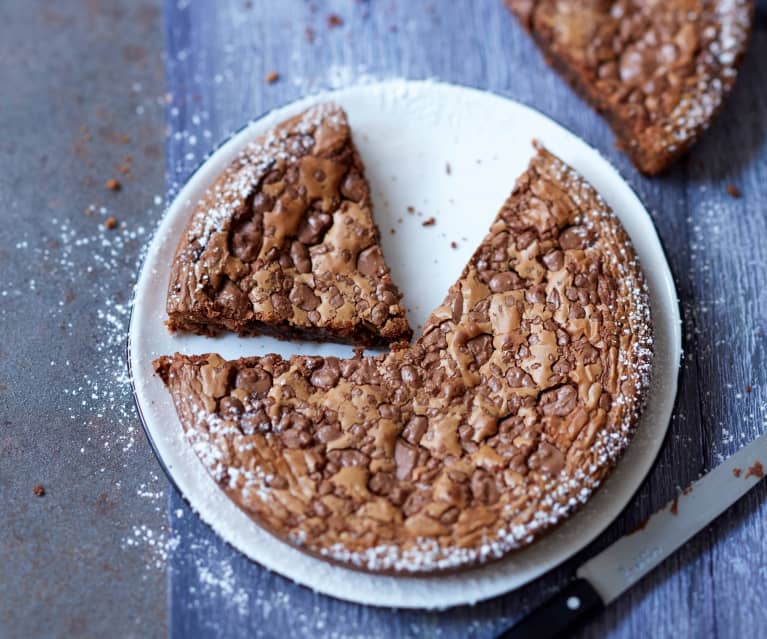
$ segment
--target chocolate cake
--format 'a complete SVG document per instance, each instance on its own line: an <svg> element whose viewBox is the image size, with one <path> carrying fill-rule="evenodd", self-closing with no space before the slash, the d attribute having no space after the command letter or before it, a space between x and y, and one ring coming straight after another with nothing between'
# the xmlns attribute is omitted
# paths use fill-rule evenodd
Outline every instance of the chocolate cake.
<svg viewBox="0 0 767 639"><path fill-rule="evenodd" d="M659 173L688 150L715 117L733 86L750 34L753 15L753 0L669 0L662 2L630 0L505 0L508 6L537 43L548 61L584 99L605 116L617 137L619 146L625 150L639 170L650 175Z"/></svg>
<svg viewBox="0 0 767 639"><path fill-rule="evenodd" d="M172 266L167 302L168 328L212 335L221 329L245 334L268 334L283 338L327 339L361 345L382 345L411 338L412 333L379 244L380 233L372 217L370 192L344 111L334 104L320 104L281 124L246 146L199 201L179 244Z"/></svg>
<svg viewBox="0 0 767 639"><path fill-rule="evenodd" d="M217 355L162 357L154 368L169 389L190 444L223 490L252 518L270 532L311 554L366 571L407 574L455 570L496 559L533 541L584 504L609 473L632 436L649 382L652 338L648 293L637 259L623 228L603 200L574 170L540 147L461 275L413 345L375 357L333 358L270 355L227 362Z"/></svg>

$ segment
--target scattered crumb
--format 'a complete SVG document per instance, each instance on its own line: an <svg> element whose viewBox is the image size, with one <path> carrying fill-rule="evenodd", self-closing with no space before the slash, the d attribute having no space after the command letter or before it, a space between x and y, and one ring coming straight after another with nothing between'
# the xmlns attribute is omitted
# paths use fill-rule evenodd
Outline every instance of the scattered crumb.
<svg viewBox="0 0 767 639"><path fill-rule="evenodd" d="M746 393L749 394L752 392L752 386L749 384L747 384L745 388Z"/></svg>
<svg viewBox="0 0 767 639"><path fill-rule="evenodd" d="M117 191L121 189L121 183L117 180L113 178L111 178L107 180L105 184L106 188L113 191Z"/></svg>
<svg viewBox="0 0 767 639"><path fill-rule="evenodd" d="M407 211L409 214L413 214L415 211L414 207L413 206L409 206L407 207Z"/></svg>
<svg viewBox="0 0 767 639"><path fill-rule="evenodd" d="M633 529L626 533L626 536L631 535L645 528L649 520L649 517L648 517L635 526Z"/></svg>
<svg viewBox="0 0 767 639"><path fill-rule="evenodd" d="M764 477L764 469L762 464L760 461L756 461L751 467L749 467L746 473L745 478L751 477L752 476L760 479Z"/></svg>
<svg viewBox="0 0 767 639"><path fill-rule="evenodd" d="M110 216L105 220L104 225L105 228L111 230L117 227L118 223L117 219L113 216Z"/></svg>
<svg viewBox="0 0 767 639"><path fill-rule="evenodd" d="M343 25L343 21L341 17L336 14L330 14L327 20L328 28L334 28L339 27Z"/></svg>
<svg viewBox="0 0 767 639"><path fill-rule="evenodd" d="M280 77L279 73L273 70L272 69L265 77L265 82L269 84L273 84L278 81Z"/></svg>
<svg viewBox="0 0 767 639"><path fill-rule="evenodd" d="M694 489L692 485L689 486L683 490L682 494L685 495L687 495L691 493Z"/></svg>
<svg viewBox="0 0 767 639"><path fill-rule="evenodd" d="M740 190L737 186L733 184L729 184L726 188L727 192L731 197L736 198L740 198L742 194Z"/></svg>
<svg viewBox="0 0 767 639"><path fill-rule="evenodd" d="M429 217L429 218L425 220L422 222L422 226L427 227L432 226L436 224L436 219L433 217Z"/></svg>
<svg viewBox="0 0 767 639"><path fill-rule="evenodd" d="M735 467L737 468L733 468L732 472L735 477L738 478L740 477L742 471L741 468L739 468Z"/></svg>
<svg viewBox="0 0 767 639"><path fill-rule="evenodd" d="M450 246L453 249L457 249L458 247L458 246L457 242L453 241L451 241Z"/></svg>
<svg viewBox="0 0 767 639"><path fill-rule="evenodd" d="M671 505L670 510L671 514L673 515L677 515L678 513L678 509L679 495L676 495Z"/></svg>
<svg viewBox="0 0 767 639"><path fill-rule="evenodd" d="M451 166L449 162L446 162L445 169L447 175L451 175Z"/></svg>
<svg viewBox="0 0 767 639"><path fill-rule="evenodd" d="M124 144L128 144L131 141L129 136L125 134L121 134L119 137L119 141Z"/></svg>
<svg viewBox="0 0 767 639"><path fill-rule="evenodd" d="M396 234L396 229L394 228L390 228L390 234L392 235Z"/></svg>
<svg viewBox="0 0 767 639"><path fill-rule="evenodd" d="M310 27L306 27L305 30L305 38L308 43L311 44L314 42L315 36L315 30Z"/></svg>
<svg viewBox="0 0 767 639"><path fill-rule="evenodd" d="M33 491L36 496L41 497L45 495L45 489L43 485L38 483L33 487Z"/></svg>
<svg viewBox="0 0 767 639"><path fill-rule="evenodd" d="M118 168L118 169L121 173L126 174L130 172L130 167L126 164L124 164L119 167Z"/></svg>
<svg viewBox="0 0 767 639"><path fill-rule="evenodd" d="M93 205L89 206L84 209L84 213L86 216L90 216L93 214L94 210Z"/></svg>

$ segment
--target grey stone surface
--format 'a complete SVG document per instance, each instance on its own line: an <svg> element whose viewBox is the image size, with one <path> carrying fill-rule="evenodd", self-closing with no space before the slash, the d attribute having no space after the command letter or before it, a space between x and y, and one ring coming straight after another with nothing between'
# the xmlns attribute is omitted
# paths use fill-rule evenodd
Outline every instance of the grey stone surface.
<svg viewBox="0 0 767 639"><path fill-rule="evenodd" d="M166 517L166 483L140 429L124 373L122 336L139 252L162 209L154 197L164 192L163 153L164 142L162 46L162 15L156 2L35 2L8 0L0 3L0 235L0 599L0 636L4 639L46 637L157 637L165 634L166 586L163 544L150 544L163 530ZM115 177L124 185L118 193L106 189L105 180ZM102 224L111 215L121 221L121 227L107 231ZM46 488L43 498L32 493L38 482Z"/></svg>

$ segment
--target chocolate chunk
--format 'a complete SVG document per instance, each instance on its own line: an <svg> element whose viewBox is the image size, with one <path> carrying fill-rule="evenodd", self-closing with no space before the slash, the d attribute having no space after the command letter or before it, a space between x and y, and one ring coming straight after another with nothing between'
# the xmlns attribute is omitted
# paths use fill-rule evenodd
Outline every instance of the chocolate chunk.
<svg viewBox="0 0 767 639"><path fill-rule="evenodd" d="M241 389L248 393L253 394L259 397L265 397L271 388L272 382L272 378L269 373L259 368L243 368L237 372L235 383L236 387Z"/></svg>
<svg viewBox="0 0 767 639"><path fill-rule="evenodd" d="M322 367L314 371L311 376L310 380L313 386L325 390L332 388L338 383L341 375L340 366L336 358L326 358Z"/></svg>
<svg viewBox="0 0 767 639"><path fill-rule="evenodd" d="M320 298L315 295L310 287L300 281L292 289L290 293L289 299L292 304L306 311L310 311L315 309L319 306L321 302Z"/></svg>
<svg viewBox="0 0 767 639"><path fill-rule="evenodd" d="M564 253L560 250L556 249L549 252L541 258L545 267L550 271L558 271L562 269L564 265Z"/></svg>
<svg viewBox="0 0 767 639"><path fill-rule="evenodd" d="M494 274L487 285L493 293L501 293L520 288L522 287L523 283L520 277L514 271L509 271Z"/></svg>
<svg viewBox="0 0 767 639"><path fill-rule="evenodd" d="M415 445L419 444L428 427L428 421L426 417L420 415L416 415L411 418L405 427L402 436L409 442Z"/></svg>
<svg viewBox="0 0 767 639"><path fill-rule="evenodd" d="M566 416L575 409L577 402L577 390L572 385L563 385L558 388L542 393L540 403L541 409L544 415L556 415L562 417Z"/></svg>
<svg viewBox="0 0 767 639"><path fill-rule="evenodd" d="M379 277L385 267L382 253L380 247L374 245L364 250L358 255L357 266L358 271L364 275L371 277Z"/></svg>
<svg viewBox="0 0 767 639"><path fill-rule="evenodd" d="M305 244L295 241L291 245L290 255L297 271L302 274L311 273L312 267L309 251Z"/></svg>
<svg viewBox="0 0 767 639"><path fill-rule="evenodd" d="M360 173L356 169L352 169L346 176L341 186L341 192L343 196L352 201L359 203L363 203L367 201L369 190L367 183Z"/></svg>
<svg viewBox="0 0 767 639"><path fill-rule="evenodd" d="M416 448L402 439L398 439L395 445L394 457L396 464L396 475L397 479L402 480L408 479L415 465L418 453Z"/></svg>
<svg viewBox="0 0 767 639"><path fill-rule="evenodd" d="M560 234L559 241L561 247L566 250L581 250L586 248L590 243L590 235L587 228L580 226L571 226L566 229Z"/></svg>

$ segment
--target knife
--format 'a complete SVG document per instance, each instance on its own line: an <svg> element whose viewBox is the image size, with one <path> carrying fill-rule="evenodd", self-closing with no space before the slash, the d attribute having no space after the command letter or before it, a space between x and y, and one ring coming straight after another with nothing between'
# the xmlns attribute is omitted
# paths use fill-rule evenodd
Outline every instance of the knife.
<svg viewBox="0 0 767 639"><path fill-rule="evenodd" d="M761 462L767 463L767 433L764 433L691 485L634 531L627 534L578 568L575 578L550 599L500 635L496 639L539 639L567 637L577 630L728 508L760 481L765 473Z"/></svg>

